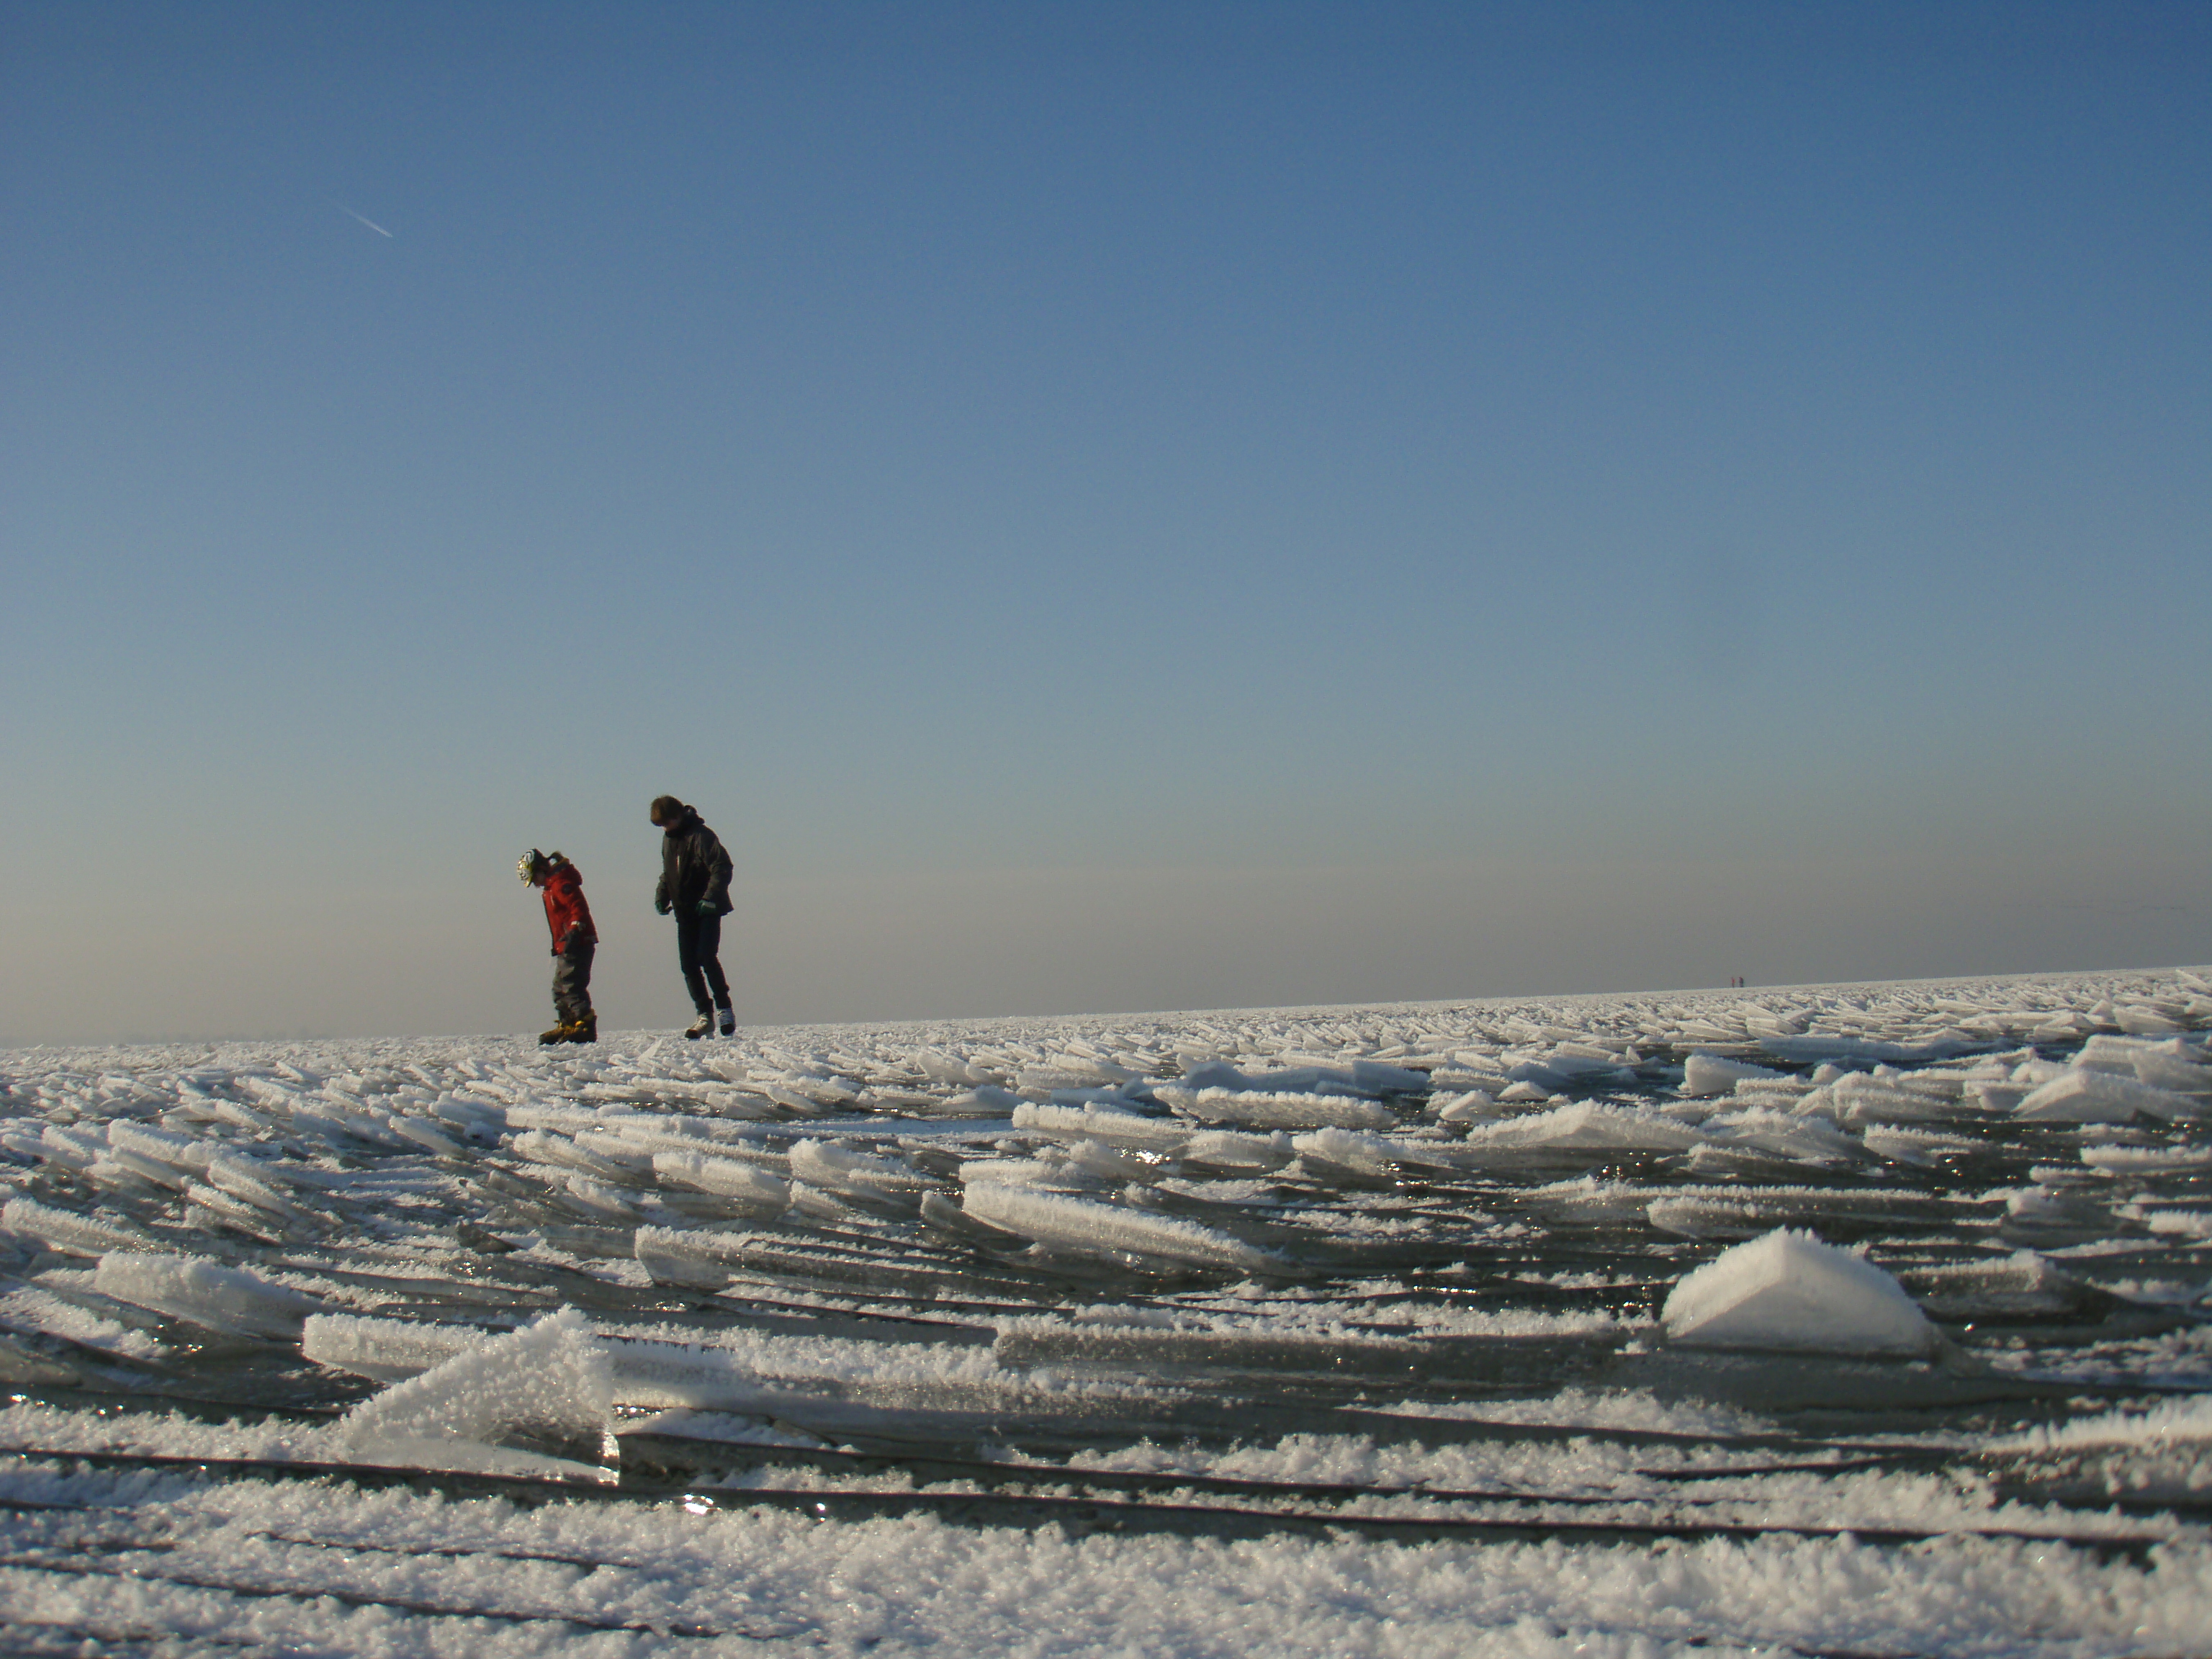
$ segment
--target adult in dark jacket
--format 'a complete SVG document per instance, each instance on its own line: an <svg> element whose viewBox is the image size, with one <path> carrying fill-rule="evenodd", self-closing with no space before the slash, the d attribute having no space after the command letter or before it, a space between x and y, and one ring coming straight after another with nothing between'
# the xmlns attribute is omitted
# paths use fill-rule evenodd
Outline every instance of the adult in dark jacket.
<svg viewBox="0 0 2212 1659"><path fill-rule="evenodd" d="M540 1036L541 1045L565 1042L587 1042L596 1041L596 1019L589 995L589 983L597 935L577 868L557 850L550 854L533 848L518 861L518 872L525 882L541 889L556 963L552 990L556 1013L556 1024Z"/></svg>
<svg viewBox="0 0 2212 1659"><path fill-rule="evenodd" d="M732 909L728 890L733 870L732 859L713 831L701 821L695 809L665 794L651 802L650 822L663 830L662 873L656 894L656 909L676 919L680 964L698 1017L684 1035L697 1040L718 1029L724 1036L734 1034L735 1024L728 985L719 959L720 919Z"/></svg>

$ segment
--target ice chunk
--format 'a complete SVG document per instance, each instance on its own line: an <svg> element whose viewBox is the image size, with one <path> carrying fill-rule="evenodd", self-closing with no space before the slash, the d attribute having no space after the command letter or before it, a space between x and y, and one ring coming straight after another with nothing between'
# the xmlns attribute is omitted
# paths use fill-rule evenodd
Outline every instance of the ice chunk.
<svg viewBox="0 0 2212 1659"><path fill-rule="evenodd" d="M938 1115L992 1118L1012 1116L1023 1103L1019 1096L999 1085L986 1083L948 1098L939 1104Z"/></svg>
<svg viewBox="0 0 2212 1659"><path fill-rule="evenodd" d="M2190 1098L2110 1072L2076 1069L2042 1085L2020 1102L2015 1115L2024 1119L2086 1123L2125 1122L2139 1113L2171 1120L2196 1115L2199 1109Z"/></svg>
<svg viewBox="0 0 2212 1659"><path fill-rule="evenodd" d="M963 1211L986 1224L1047 1244L1096 1253L1122 1252L1168 1261L1253 1273L1279 1271L1284 1264L1267 1252L1200 1224L1080 1200L987 1183L966 1188Z"/></svg>
<svg viewBox="0 0 2212 1659"><path fill-rule="evenodd" d="M611 1221L617 1224L635 1223L639 1215L629 1200L631 1194L579 1171L568 1171L561 1179L554 1188L596 1220Z"/></svg>
<svg viewBox="0 0 2212 1659"><path fill-rule="evenodd" d="M1481 1125L1471 1130L1459 1146L1470 1151L1550 1150L1682 1151L1700 1142L1699 1132L1656 1114L1586 1102L1570 1104L1544 1114Z"/></svg>
<svg viewBox="0 0 2212 1659"><path fill-rule="evenodd" d="M1401 1165L1436 1168L1456 1168L1459 1142L1383 1137L1332 1127L1298 1135L1291 1144L1299 1154L1369 1174L1388 1176Z"/></svg>
<svg viewBox="0 0 2212 1659"><path fill-rule="evenodd" d="M1860 1149L1847 1136L1820 1117L1803 1117L1770 1109L1756 1108L1711 1117L1699 1127L1706 1136L1790 1159L1816 1162L1849 1161L1856 1158Z"/></svg>
<svg viewBox="0 0 2212 1659"><path fill-rule="evenodd" d="M1076 1144L1066 1157L1070 1169L1087 1176L1115 1182L1152 1184L1168 1171L1164 1165L1146 1163L1142 1158L1116 1150L1097 1139L1085 1139ZM965 1183L965 1164L961 1174Z"/></svg>
<svg viewBox="0 0 2212 1659"><path fill-rule="evenodd" d="M458 1158L464 1155L464 1149L425 1118L408 1115L395 1115L389 1124L392 1132L440 1157Z"/></svg>
<svg viewBox="0 0 2212 1659"><path fill-rule="evenodd" d="M15 1198L0 1209L0 1225L17 1233L39 1238L56 1251L75 1255L95 1258L112 1251L132 1251L159 1248L152 1241L126 1228L52 1209L29 1199Z"/></svg>
<svg viewBox="0 0 2212 1659"><path fill-rule="evenodd" d="M1192 1137L1193 1129L1186 1121L1142 1117L1132 1113L1104 1110L1095 1107L1074 1108L1024 1103L1012 1114L1013 1127L1071 1141L1093 1138L1113 1146L1168 1152L1177 1150Z"/></svg>
<svg viewBox="0 0 2212 1659"><path fill-rule="evenodd" d="M613 1434L611 1369L608 1356L574 1309L565 1308L521 1329L470 1346L422 1374L393 1386L353 1410L340 1425L340 1437L354 1461L373 1465L615 1481L620 1449Z"/></svg>
<svg viewBox="0 0 2212 1659"><path fill-rule="evenodd" d="M302 1356L312 1363L389 1383L418 1374L491 1339L484 1334L465 1327L346 1315L319 1314L306 1320L300 1345Z"/></svg>
<svg viewBox="0 0 2212 1659"><path fill-rule="evenodd" d="M2130 1073L2142 1083L2184 1094L2212 1094L2212 1067L2197 1062L2198 1050L2185 1047L2179 1038L2159 1042L2100 1034L2090 1038L2075 1060L2078 1067Z"/></svg>
<svg viewBox="0 0 2212 1659"><path fill-rule="evenodd" d="M788 1399L788 1389L771 1390L738 1355L724 1349L663 1342L603 1338L600 1344L608 1358L611 1395L626 1407L687 1408L747 1411L771 1410Z"/></svg>
<svg viewBox="0 0 2212 1659"><path fill-rule="evenodd" d="M652 1167L659 1180L690 1187L729 1200L740 1207L762 1214L779 1213L789 1206L789 1184L769 1173L737 1159L691 1152L663 1152L653 1154Z"/></svg>
<svg viewBox="0 0 2212 1659"><path fill-rule="evenodd" d="M2156 1212L2148 1218L2148 1227L2152 1235L2175 1236L2202 1239L2212 1239L2212 1212L2179 1211Z"/></svg>
<svg viewBox="0 0 2212 1659"><path fill-rule="evenodd" d="M1670 1340L1683 1346L1795 1352L1923 1357L1936 1351L1938 1334L1893 1277L1865 1260L1824 1243L1809 1233L1781 1229L1728 1250L1676 1284L1661 1314Z"/></svg>
<svg viewBox="0 0 2212 1659"><path fill-rule="evenodd" d="M1899 1086L1894 1079L1881 1079L1855 1072L1835 1079L1826 1089L1837 1116L1852 1124L1918 1121L1954 1115L1948 1103L1925 1091Z"/></svg>
<svg viewBox="0 0 2212 1659"><path fill-rule="evenodd" d="M1432 1085L1427 1073L1394 1066L1375 1060L1356 1057L1352 1064L1350 1081L1354 1088L1379 1095L1399 1093L1428 1093ZM1608 1056L1608 1063L1616 1063Z"/></svg>
<svg viewBox="0 0 2212 1659"><path fill-rule="evenodd" d="M1688 1098L1728 1094L1743 1079L1780 1080L1784 1074L1766 1067L1705 1053L1693 1053L1687 1057L1680 1093Z"/></svg>
<svg viewBox="0 0 2212 1659"><path fill-rule="evenodd" d="M1182 1146L1181 1156L1187 1160L1223 1170L1249 1170L1264 1172L1285 1167L1296 1153L1290 1136L1280 1131L1267 1136L1214 1129L1190 1135Z"/></svg>
<svg viewBox="0 0 2212 1659"><path fill-rule="evenodd" d="M2035 1426L2016 1440L1997 1443L1996 1449L2039 1452L2110 1445L2137 1446L2173 1444L2192 1447L2212 1440L2212 1395L2162 1401L2143 1413L2124 1409L2091 1418L2075 1419L2062 1424Z"/></svg>
<svg viewBox="0 0 2212 1659"><path fill-rule="evenodd" d="M641 1171L651 1167L651 1154L632 1146L622 1162L611 1159L571 1139L553 1132L532 1131L515 1136L510 1145L516 1154L537 1164L579 1171L601 1179L620 1182L635 1178Z"/></svg>
<svg viewBox="0 0 2212 1659"><path fill-rule="evenodd" d="M1389 1109L1364 1097L1210 1088L1195 1091L1178 1085L1162 1085L1154 1088L1155 1096L1178 1113L1203 1122L1239 1124L1264 1128L1304 1129L1334 1127L1362 1129L1382 1129L1394 1127L1397 1120Z"/></svg>
<svg viewBox="0 0 2212 1659"><path fill-rule="evenodd" d="M109 1122L106 1133L112 1154L135 1169L140 1160L173 1172L195 1173L206 1164L210 1151L206 1144L184 1135L118 1119ZM164 1184L174 1184L168 1176L164 1176Z"/></svg>
<svg viewBox="0 0 2212 1659"><path fill-rule="evenodd" d="M1397 1146L1385 1138L1336 1127L1331 1127L1297 1135L1292 1143L1300 1155L1370 1176L1388 1177L1395 1174L1398 1153Z"/></svg>
<svg viewBox="0 0 2212 1659"><path fill-rule="evenodd" d="M318 1219L280 1191L258 1167L242 1158L218 1154L209 1158L205 1168L209 1184L234 1199L284 1218L306 1222Z"/></svg>
<svg viewBox="0 0 2212 1659"><path fill-rule="evenodd" d="M793 1177L826 1189L891 1194L930 1189L933 1183L911 1167L878 1156L851 1152L834 1143L813 1139L802 1139L793 1146L789 1154Z"/></svg>
<svg viewBox="0 0 2212 1659"><path fill-rule="evenodd" d="M2118 1176L2185 1173L2212 1167L2212 1146L2086 1146L2079 1154L2083 1164L2103 1174Z"/></svg>
<svg viewBox="0 0 2212 1659"><path fill-rule="evenodd" d="M701 1230L676 1230L648 1225L636 1228L633 1238L633 1255L655 1281L717 1288L729 1281L731 1267L742 1264L748 1233L732 1234Z"/></svg>
<svg viewBox="0 0 2212 1659"><path fill-rule="evenodd" d="M226 1334L289 1340L298 1335L307 1317L323 1310L322 1303L243 1269L228 1267L197 1256L113 1251L100 1257L93 1287L100 1295L169 1315Z"/></svg>
<svg viewBox="0 0 2212 1659"><path fill-rule="evenodd" d="M1496 1116L1497 1102L1492 1095L1479 1088L1437 1101L1432 1107L1437 1121L1449 1123L1480 1121Z"/></svg>

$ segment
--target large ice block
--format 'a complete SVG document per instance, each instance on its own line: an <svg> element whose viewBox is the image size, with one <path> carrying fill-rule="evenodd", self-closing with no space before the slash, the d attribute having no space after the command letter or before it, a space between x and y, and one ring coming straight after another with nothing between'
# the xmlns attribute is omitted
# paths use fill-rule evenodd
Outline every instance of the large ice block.
<svg viewBox="0 0 2212 1659"><path fill-rule="evenodd" d="M1871 1263L1799 1231L1778 1230L1728 1250L1677 1284L1662 1311L1669 1340L1681 1346L1803 1352L1917 1357L1934 1352L1939 1335L1893 1277Z"/></svg>

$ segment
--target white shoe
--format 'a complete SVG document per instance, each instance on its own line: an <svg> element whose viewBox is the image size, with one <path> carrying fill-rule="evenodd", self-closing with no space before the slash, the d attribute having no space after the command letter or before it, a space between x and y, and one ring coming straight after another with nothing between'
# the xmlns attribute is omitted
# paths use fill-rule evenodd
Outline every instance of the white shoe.
<svg viewBox="0 0 2212 1659"><path fill-rule="evenodd" d="M733 1036L736 1027L733 1011L731 1007L724 1006L718 1011L718 1028L720 1035L726 1038Z"/></svg>

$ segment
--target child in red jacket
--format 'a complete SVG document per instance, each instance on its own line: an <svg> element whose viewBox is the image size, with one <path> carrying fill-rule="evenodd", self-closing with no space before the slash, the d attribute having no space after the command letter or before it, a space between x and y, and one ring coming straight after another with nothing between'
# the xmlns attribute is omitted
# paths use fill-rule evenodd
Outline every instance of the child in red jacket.
<svg viewBox="0 0 2212 1659"><path fill-rule="evenodd" d="M597 935L577 868L558 851L547 854L533 848L518 861L518 872L524 882L541 889L556 963L552 988L556 1016L556 1025L540 1035L540 1044L595 1042L596 1017L590 1002L588 987Z"/></svg>

